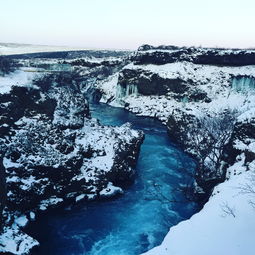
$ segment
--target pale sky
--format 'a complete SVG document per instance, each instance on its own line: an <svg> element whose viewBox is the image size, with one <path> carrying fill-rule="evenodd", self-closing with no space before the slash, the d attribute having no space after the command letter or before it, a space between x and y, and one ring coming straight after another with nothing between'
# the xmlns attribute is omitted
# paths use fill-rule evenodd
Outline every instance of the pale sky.
<svg viewBox="0 0 255 255"><path fill-rule="evenodd" d="M161 45L159 44L186 46L199 46L238 47L242 48L249 47L255 47L255 0L147 0L0 0L0 42L25 43L51 45L76 46L80 47L134 49L143 44Z"/></svg>

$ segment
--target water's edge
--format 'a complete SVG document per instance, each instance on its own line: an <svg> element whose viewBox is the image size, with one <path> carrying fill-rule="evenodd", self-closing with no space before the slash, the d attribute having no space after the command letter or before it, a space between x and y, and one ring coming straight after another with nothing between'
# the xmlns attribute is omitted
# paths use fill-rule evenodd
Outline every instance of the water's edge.
<svg viewBox="0 0 255 255"><path fill-rule="evenodd" d="M160 244L171 226L192 216L198 209L196 204L185 200L184 196L180 189L191 181L189 173L194 169L195 165L193 161L170 141L165 127L158 121L151 118L139 117L121 108L116 108L103 104L91 104L92 117L99 119L102 124L119 126L129 121L135 129L142 129L145 133L145 139L143 143L137 165L137 175L133 184L126 189L123 196L107 201L83 203L74 207L49 211L39 216L36 221L29 224L25 231L41 242L41 246L35 254L62 255L80 254L101 255L137 255L150 249ZM177 203L171 203L174 199Z"/></svg>

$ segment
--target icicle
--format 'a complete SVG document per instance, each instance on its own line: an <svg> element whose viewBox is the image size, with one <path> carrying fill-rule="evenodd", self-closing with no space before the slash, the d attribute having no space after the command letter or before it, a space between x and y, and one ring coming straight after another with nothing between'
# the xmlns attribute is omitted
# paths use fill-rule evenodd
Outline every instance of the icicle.
<svg viewBox="0 0 255 255"><path fill-rule="evenodd" d="M243 92L251 90L255 90L255 78L243 76L244 77L234 77L232 83L232 88L237 91Z"/></svg>
<svg viewBox="0 0 255 255"><path fill-rule="evenodd" d="M126 96L133 95L131 94L137 95L138 94L138 90L136 85L132 84L128 84L126 90Z"/></svg>
<svg viewBox="0 0 255 255"><path fill-rule="evenodd" d="M138 90L136 85L130 84L129 84L125 87L119 85L117 86L116 95L116 99L121 99L130 95L136 95L138 94Z"/></svg>

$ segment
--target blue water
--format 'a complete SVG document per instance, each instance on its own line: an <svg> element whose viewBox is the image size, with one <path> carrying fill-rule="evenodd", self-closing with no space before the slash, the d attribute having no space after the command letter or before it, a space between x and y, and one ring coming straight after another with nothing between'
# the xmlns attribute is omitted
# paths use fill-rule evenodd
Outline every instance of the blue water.
<svg viewBox="0 0 255 255"><path fill-rule="evenodd" d="M196 212L197 208L196 204L186 201L180 188L192 180L188 173L192 172L195 166L194 162L171 143L167 134L166 129L160 122L149 118L138 117L120 108L115 108L102 104L91 105L92 116L99 119L102 124L118 126L126 122L132 123L132 128L143 130L145 134L145 139L143 143L137 165L137 175L133 184L126 189L124 195L109 201L94 202L81 204L72 208L68 208L47 213L39 217L37 221L28 226L27 232L40 241L41 246L37 254L58 255L137 255L160 244L171 226L189 217ZM170 202L174 199L178 202Z"/></svg>

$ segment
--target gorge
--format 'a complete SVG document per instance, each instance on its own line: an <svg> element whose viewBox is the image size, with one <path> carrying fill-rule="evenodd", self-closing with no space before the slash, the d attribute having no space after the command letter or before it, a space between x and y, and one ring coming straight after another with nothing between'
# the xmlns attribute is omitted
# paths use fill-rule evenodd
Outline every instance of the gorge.
<svg viewBox="0 0 255 255"><path fill-rule="evenodd" d="M254 140L255 101L254 84L255 77L254 50L235 50L143 45L136 53L96 51L27 54L12 56L19 69L2 77L1 107L2 113L1 131L3 163L1 175L4 184L6 171L6 185L0 204L4 208L4 231L0 237L0 251L15 254L62 254L137 255L152 249L148 254L163 255L169 252L187 255L186 246L195 254L201 254L213 244L212 254L221 254L216 248L224 237L218 237L217 222L226 227L225 237L231 230L234 234L242 219L252 217L249 194L236 195L228 190L229 182L236 186L239 181L245 187L251 185L255 159ZM236 254L237 246L249 251L252 243L248 237L239 239L237 234L232 245L229 238L225 238L226 246ZM197 250L202 236L214 233L201 249ZM190 238L190 226L198 230ZM214 217L214 224L210 224L209 217ZM16 76L29 78L16 78L18 84L13 84ZM187 246L181 245L183 239L187 241ZM153 249L162 242L162 246ZM252 236L250 228L248 234Z"/></svg>

